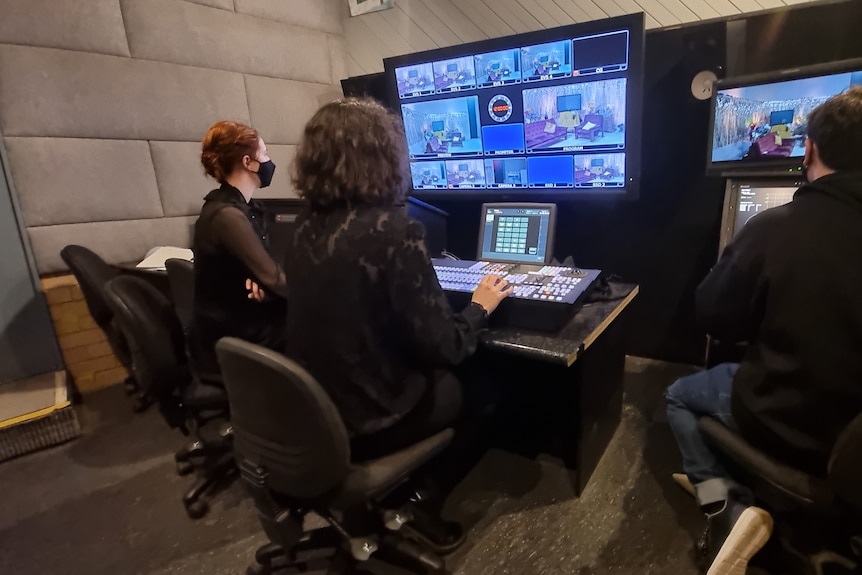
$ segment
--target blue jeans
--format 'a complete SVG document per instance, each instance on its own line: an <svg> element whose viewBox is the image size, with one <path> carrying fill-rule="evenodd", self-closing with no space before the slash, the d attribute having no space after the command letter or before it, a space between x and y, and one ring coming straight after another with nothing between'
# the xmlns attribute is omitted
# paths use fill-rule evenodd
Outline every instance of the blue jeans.
<svg viewBox="0 0 862 575"><path fill-rule="evenodd" d="M682 456L684 470L697 492L699 502L703 505L724 499L728 490L734 485L730 476L700 434L697 424L698 417L712 416L734 431L738 429L731 413L731 394L733 377L739 367L739 364L722 364L705 371L681 378L666 390L668 420Z"/></svg>

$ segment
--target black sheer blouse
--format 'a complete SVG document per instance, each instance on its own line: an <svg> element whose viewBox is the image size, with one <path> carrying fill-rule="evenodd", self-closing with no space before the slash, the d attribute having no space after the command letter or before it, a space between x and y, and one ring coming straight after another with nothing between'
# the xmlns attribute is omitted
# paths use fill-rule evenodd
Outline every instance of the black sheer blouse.
<svg viewBox="0 0 862 575"><path fill-rule="evenodd" d="M268 254L269 241L265 211L258 201L246 202L240 190L226 184L208 194L195 228L193 247L195 262L195 316L203 335L213 343L220 337L230 335L272 347L283 343L283 320L285 309L284 295L286 288L285 275L282 269ZM269 294L264 302L249 301L245 283L248 278L259 283Z"/></svg>
<svg viewBox="0 0 862 575"><path fill-rule="evenodd" d="M396 208L341 209L325 213L306 210L298 216L293 248L287 254L285 268L291 270L287 280L290 302L286 323L287 354L301 363L318 379L338 407L351 435L362 435L388 427L410 412L427 390L432 370L456 365L476 350L478 332L486 323L485 311L473 304L459 314L453 312L439 284L424 242L424 227Z"/></svg>

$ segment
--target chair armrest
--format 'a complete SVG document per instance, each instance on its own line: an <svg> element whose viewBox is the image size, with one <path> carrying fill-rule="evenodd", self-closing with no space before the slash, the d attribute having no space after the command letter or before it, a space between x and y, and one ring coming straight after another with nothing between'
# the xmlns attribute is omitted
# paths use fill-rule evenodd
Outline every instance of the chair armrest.
<svg viewBox="0 0 862 575"><path fill-rule="evenodd" d="M699 419L698 426L706 441L741 467L745 471L764 481L787 497L799 504L825 510L834 506L834 494L824 481L781 463L772 458L750 444L740 435L713 418L704 417Z"/></svg>

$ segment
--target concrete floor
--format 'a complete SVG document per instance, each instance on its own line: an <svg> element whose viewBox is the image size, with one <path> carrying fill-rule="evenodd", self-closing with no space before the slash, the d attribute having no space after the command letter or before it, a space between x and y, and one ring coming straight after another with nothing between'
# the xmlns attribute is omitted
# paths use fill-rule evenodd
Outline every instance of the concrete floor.
<svg viewBox="0 0 862 575"><path fill-rule="evenodd" d="M87 397L80 414L86 434L75 442L0 465L0 574L115 575L242 574L255 549L264 542L253 509L237 483L215 498L209 516L195 523L186 517L179 498L192 479L176 476L171 454L183 441L178 432L169 431L155 409L135 416L120 388L111 388ZM455 575L531 575L656 574L695 575L692 547L702 528L702 518L690 499L670 481L670 473L678 468L678 456L663 414L662 389L690 368L632 359L628 360L624 419L582 498L573 496L572 476L552 458L528 459L498 450L490 450L446 502L446 513L469 528L468 543L448 560ZM371 564L370 572L384 572Z"/></svg>

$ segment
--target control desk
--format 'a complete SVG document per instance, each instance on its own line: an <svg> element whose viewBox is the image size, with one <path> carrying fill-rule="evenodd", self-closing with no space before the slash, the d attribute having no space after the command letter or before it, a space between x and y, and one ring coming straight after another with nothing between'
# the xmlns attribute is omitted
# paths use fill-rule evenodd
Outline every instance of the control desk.
<svg viewBox="0 0 862 575"><path fill-rule="evenodd" d="M510 326L543 331L555 331L564 326L581 305L600 276L600 270L587 270L562 266L441 259L432 259L434 268L441 286L456 309L466 306L470 301L472 293L486 274L500 275L514 288L510 297L504 300L492 316L492 322Z"/></svg>

